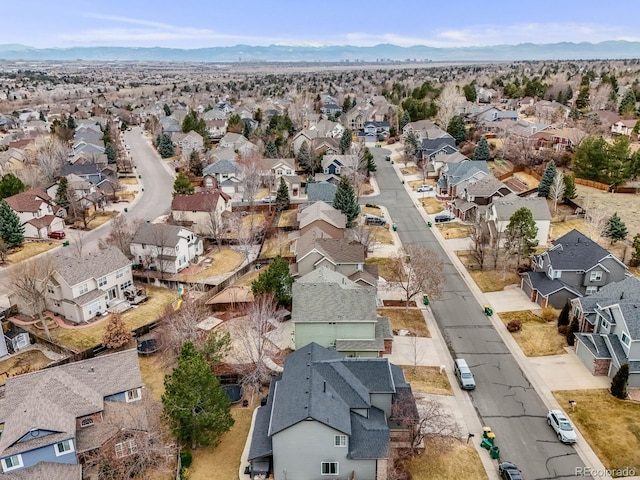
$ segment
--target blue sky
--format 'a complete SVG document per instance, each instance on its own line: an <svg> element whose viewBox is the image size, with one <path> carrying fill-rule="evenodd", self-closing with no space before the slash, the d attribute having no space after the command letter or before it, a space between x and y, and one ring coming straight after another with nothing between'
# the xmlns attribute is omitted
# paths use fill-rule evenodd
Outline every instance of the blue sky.
<svg viewBox="0 0 640 480"><path fill-rule="evenodd" d="M437 47L473 46L505 44L570 42L617 40L640 41L640 29L637 24L640 13L640 0L601 1L589 0L538 0L533 2L521 0L397 0L378 1L327 0L321 1L297 0L205 0L198 1L98 0L89 1L65 0L44 1L24 0L2 10L2 43L18 43L35 47L109 46L195 48L241 44L258 45L280 44L301 45L353 45L366 46L385 43L407 46L419 44Z"/></svg>

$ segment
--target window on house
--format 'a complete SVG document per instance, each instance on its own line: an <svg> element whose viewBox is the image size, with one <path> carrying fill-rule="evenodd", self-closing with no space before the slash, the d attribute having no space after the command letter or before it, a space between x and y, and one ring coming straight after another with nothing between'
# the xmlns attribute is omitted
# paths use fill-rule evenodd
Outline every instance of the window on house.
<svg viewBox="0 0 640 480"><path fill-rule="evenodd" d="M602 271L592 271L590 274L590 281L600 281L602 278Z"/></svg>
<svg viewBox="0 0 640 480"><path fill-rule="evenodd" d="M73 441L70 439L57 443L55 446L55 450L56 456L64 455L65 454L73 451Z"/></svg>
<svg viewBox="0 0 640 480"><path fill-rule="evenodd" d="M126 393L126 401L129 402L137 401L141 399L141 393L140 389L136 388L137 389L128 390Z"/></svg>
<svg viewBox="0 0 640 480"><path fill-rule="evenodd" d="M586 292L584 292L588 295L595 293L598 291L598 287L596 286L589 286L587 287L586 288Z"/></svg>
<svg viewBox="0 0 640 480"><path fill-rule="evenodd" d="M124 275L124 269L121 269L117 271L116 276L117 280L119 278L122 278Z"/></svg>
<svg viewBox="0 0 640 480"><path fill-rule="evenodd" d="M88 285L89 284L85 283L81 285L79 289L79 293L80 295L84 294L88 292Z"/></svg>
<svg viewBox="0 0 640 480"><path fill-rule="evenodd" d="M105 276L98 278L98 283L99 287L106 285L107 281L107 277Z"/></svg>
<svg viewBox="0 0 640 480"><path fill-rule="evenodd" d="M602 319L601 324L602 329L604 329L608 330L610 325L608 321L606 319Z"/></svg>
<svg viewBox="0 0 640 480"><path fill-rule="evenodd" d="M624 345L629 346L630 344L630 338L627 334L623 332L621 336L621 341Z"/></svg>
<svg viewBox="0 0 640 480"><path fill-rule="evenodd" d="M18 454L2 459L2 464L3 472L7 472L21 467L23 466L22 458L20 454Z"/></svg>
<svg viewBox="0 0 640 480"><path fill-rule="evenodd" d="M132 285L132 281L130 280L127 281L119 285L121 290L125 290L126 289Z"/></svg>
<svg viewBox="0 0 640 480"><path fill-rule="evenodd" d="M86 427L91 426L94 424L94 420L91 418L86 418L82 420L80 425L82 429L83 428Z"/></svg>
<svg viewBox="0 0 640 480"><path fill-rule="evenodd" d="M334 446L337 447L345 447L346 445L346 435L336 435L334 439Z"/></svg>
<svg viewBox="0 0 640 480"><path fill-rule="evenodd" d="M53 302L52 302L54 306L59 307L60 307L61 304L59 300L55 300L54 298Z"/></svg>
<svg viewBox="0 0 640 480"><path fill-rule="evenodd" d="M324 475L338 475L339 470L338 467L338 462L321 462L321 474Z"/></svg>
<svg viewBox="0 0 640 480"><path fill-rule="evenodd" d="M88 308L88 313L89 315L93 315L94 314L100 310L100 300L97 300L90 304Z"/></svg>
<svg viewBox="0 0 640 480"><path fill-rule="evenodd" d="M124 441L115 444L115 452L117 458L122 458L132 454L137 451L137 445L135 439L131 438Z"/></svg>
<svg viewBox="0 0 640 480"><path fill-rule="evenodd" d="M48 293L53 294L54 292L54 288L50 285L48 283L47 288Z"/></svg>

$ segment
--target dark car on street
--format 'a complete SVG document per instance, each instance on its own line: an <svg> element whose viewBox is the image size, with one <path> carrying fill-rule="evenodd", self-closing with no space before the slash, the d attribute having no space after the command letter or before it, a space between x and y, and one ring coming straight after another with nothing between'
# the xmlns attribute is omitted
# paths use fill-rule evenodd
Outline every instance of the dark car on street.
<svg viewBox="0 0 640 480"><path fill-rule="evenodd" d="M516 465L510 462L503 462L498 465L500 478L504 480L523 480L523 478L520 471Z"/></svg>

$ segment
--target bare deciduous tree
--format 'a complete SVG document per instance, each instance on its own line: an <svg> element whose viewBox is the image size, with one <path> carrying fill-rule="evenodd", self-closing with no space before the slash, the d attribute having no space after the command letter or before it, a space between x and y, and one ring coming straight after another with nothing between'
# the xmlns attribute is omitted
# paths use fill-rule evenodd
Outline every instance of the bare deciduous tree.
<svg viewBox="0 0 640 480"><path fill-rule="evenodd" d="M20 301L21 309L33 316L37 316L41 323L48 339L51 339L47 323L43 315L43 313L47 306L47 299L46 295L49 282L55 270L55 260L49 256L45 256L37 260L27 260L19 263L11 270L10 279L14 292Z"/></svg>
<svg viewBox="0 0 640 480"><path fill-rule="evenodd" d="M549 197L553 202L553 213L556 214L558 202L562 199L565 191L564 175L558 172L557 172L551 185L549 191Z"/></svg>
<svg viewBox="0 0 640 480"><path fill-rule="evenodd" d="M438 107L438 111L435 118L436 123L443 129L447 129L451 120L456 114L456 109L462 98L456 85L450 82L445 85L435 102Z"/></svg>
<svg viewBox="0 0 640 480"><path fill-rule="evenodd" d="M589 239L598 240L594 236L600 237L608 219L608 215L605 210L597 207L593 199L588 197L586 198L584 203L585 215L584 219L587 224L589 232Z"/></svg>
<svg viewBox="0 0 640 480"><path fill-rule="evenodd" d="M252 153L250 154L241 156L238 160L239 170L239 175L243 180L243 200L248 202L252 210L253 209L256 195L262 181L263 173L263 157L258 153Z"/></svg>
<svg viewBox="0 0 640 480"><path fill-rule="evenodd" d="M477 218L471 226L471 234L470 236L472 244L471 256L478 263L480 270L483 270L488 253L490 240L486 225L486 224Z"/></svg>
<svg viewBox="0 0 640 480"><path fill-rule="evenodd" d="M404 293L406 303L405 308L408 310L409 303L415 296L421 292L427 293L431 298L438 298L441 294L445 279L442 269L443 262L436 253L425 246L417 244L407 244L392 260L390 267L396 281L394 282Z"/></svg>
<svg viewBox="0 0 640 480"><path fill-rule="evenodd" d="M109 246L114 246L120 250L126 257L131 257L130 247L131 241L140 222L133 222L127 219L122 213L112 219L111 224L111 229L107 237L99 241L99 247L103 249Z"/></svg>
<svg viewBox="0 0 640 480"><path fill-rule="evenodd" d="M204 303L187 295L177 311L172 305L168 305L159 319L159 326L157 330L162 341L162 350L167 354L163 357L173 363L180 352L183 345L186 341L192 341L197 348L201 347L206 338L206 333L196 325L209 316L209 311Z"/></svg>

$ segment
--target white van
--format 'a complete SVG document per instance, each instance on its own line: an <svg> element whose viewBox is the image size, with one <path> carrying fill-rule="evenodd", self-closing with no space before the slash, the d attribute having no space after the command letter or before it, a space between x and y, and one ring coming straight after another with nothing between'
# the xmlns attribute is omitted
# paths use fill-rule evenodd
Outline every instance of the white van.
<svg viewBox="0 0 640 480"><path fill-rule="evenodd" d="M467 390L473 390L476 386L474 378L469 367L464 359L456 359L454 363L454 372L459 382L461 388Z"/></svg>

